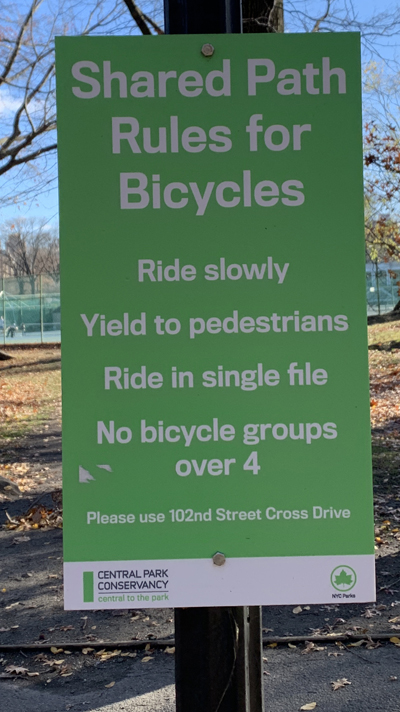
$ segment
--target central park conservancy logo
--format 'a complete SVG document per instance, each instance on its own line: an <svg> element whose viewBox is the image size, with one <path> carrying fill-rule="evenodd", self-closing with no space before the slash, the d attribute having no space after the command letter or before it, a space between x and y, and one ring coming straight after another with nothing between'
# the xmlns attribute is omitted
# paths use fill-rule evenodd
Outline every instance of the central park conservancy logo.
<svg viewBox="0 0 400 712"><path fill-rule="evenodd" d="M356 584L357 578L355 571L350 567L346 565L342 565L337 567L332 571L330 579L332 586L337 590L342 592L346 592L351 590Z"/></svg>

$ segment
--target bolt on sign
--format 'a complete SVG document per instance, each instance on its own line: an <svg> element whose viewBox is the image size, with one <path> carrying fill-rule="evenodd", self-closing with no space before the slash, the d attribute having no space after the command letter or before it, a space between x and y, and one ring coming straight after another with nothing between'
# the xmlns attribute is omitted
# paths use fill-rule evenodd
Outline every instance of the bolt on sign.
<svg viewBox="0 0 400 712"><path fill-rule="evenodd" d="M373 600L375 595L364 267L359 36L355 34L309 35L242 35L86 38L59 38L57 44L63 340L63 456L65 523L65 604L68 609L319 603Z"/></svg>

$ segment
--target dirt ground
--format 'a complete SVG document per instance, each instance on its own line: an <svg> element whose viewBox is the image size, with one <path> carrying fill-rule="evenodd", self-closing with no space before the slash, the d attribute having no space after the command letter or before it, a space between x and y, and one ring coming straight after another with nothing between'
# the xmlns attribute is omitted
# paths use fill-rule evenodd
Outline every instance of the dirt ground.
<svg viewBox="0 0 400 712"><path fill-rule="evenodd" d="M158 647L157 640L174 638L173 611L169 609L76 612L63 610L62 569L61 434L60 385L60 352L58 348L47 347L42 349L9 350L14 359L0 362L0 474L19 486L22 496L11 500L6 493L0 496L0 679L15 679L20 687L77 693L82 687L99 689L123 679L138 664L150 665L157 659L170 676L173 662L173 643ZM284 636L305 636L312 642L313 636L347 633L364 636L363 644L330 645L332 654L342 655L341 650L359 654L382 647L394 650L396 643L384 640L372 642L369 637L387 634L400 639L400 429L400 350L375 348L376 344L384 344L400 338L398 323L387 331L385 324L370 327L371 409L374 476L377 576L377 602L372 604L287 607L269 607L263 610L263 633L269 638ZM326 644L293 641L299 654L327 650ZM268 656L277 654L276 644L270 640ZM38 650L23 650L24 645L38 645Z"/></svg>

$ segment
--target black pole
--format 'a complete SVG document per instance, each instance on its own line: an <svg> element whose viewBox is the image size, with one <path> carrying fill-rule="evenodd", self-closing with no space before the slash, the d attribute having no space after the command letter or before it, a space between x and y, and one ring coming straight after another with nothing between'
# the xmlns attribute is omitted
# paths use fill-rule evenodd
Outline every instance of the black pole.
<svg viewBox="0 0 400 712"><path fill-rule="evenodd" d="M263 712L261 610L261 606L190 608L175 609L176 671L176 712ZM165 28L167 34L215 34L238 33L242 31L241 0L164 0Z"/></svg>
<svg viewBox="0 0 400 712"><path fill-rule="evenodd" d="M220 34L233 33L240 33L242 29L241 0L164 0L165 34L191 34L214 33Z"/></svg>
<svg viewBox="0 0 400 712"><path fill-rule="evenodd" d="M261 614L261 606L229 607L175 609L175 632L176 708L177 712L263 712Z"/></svg>

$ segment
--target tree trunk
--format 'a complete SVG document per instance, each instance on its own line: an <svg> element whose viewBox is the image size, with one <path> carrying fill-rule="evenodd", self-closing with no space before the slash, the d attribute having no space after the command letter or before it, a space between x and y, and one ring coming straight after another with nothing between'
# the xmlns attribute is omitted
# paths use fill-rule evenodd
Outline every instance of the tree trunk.
<svg viewBox="0 0 400 712"><path fill-rule="evenodd" d="M284 32L283 0L243 0L242 8L243 20L243 33L261 33L266 32L271 33Z"/></svg>

